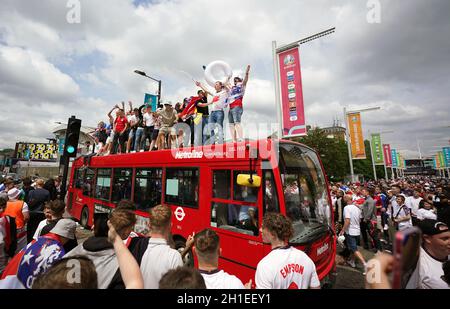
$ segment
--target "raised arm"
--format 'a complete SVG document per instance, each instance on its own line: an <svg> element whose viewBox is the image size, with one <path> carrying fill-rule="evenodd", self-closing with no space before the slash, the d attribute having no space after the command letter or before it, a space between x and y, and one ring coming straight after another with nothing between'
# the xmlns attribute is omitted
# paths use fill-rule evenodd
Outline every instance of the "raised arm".
<svg viewBox="0 0 450 309"><path fill-rule="evenodd" d="M131 101L127 102L129 103L129 111L130 113L133 112L133 106Z"/></svg>
<svg viewBox="0 0 450 309"><path fill-rule="evenodd" d="M110 121L110 124L113 124L114 122L114 118L112 116L112 112L116 109L120 107L116 104L109 112L107 115Z"/></svg>
<svg viewBox="0 0 450 309"><path fill-rule="evenodd" d="M139 266L137 262L131 253L125 245L113 226L109 220L108 225L109 229L108 236L109 241L113 244L114 248L118 261L119 265L119 269L126 289L143 289L144 285L143 278Z"/></svg>
<svg viewBox="0 0 450 309"><path fill-rule="evenodd" d="M206 87L205 87L199 82L197 81L195 82L196 86L200 87L207 95L209 95L213 96L212 93L207 90Z"/></svg>
<svg viewBox="0 0 450 309"><path fill-rule="evenodd" d="M246 70L245 77L243 81L243 85L245 88L248 81L249 77L250 65L248 65Z"/></svg>

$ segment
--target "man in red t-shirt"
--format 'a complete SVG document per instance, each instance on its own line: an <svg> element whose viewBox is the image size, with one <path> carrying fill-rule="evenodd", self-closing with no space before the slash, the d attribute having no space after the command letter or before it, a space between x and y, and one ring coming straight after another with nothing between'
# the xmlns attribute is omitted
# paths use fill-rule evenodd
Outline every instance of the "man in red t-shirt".
<svg viewBox="0 0 450 309"><path fill-rule="evenodd" d="M114 121L114 128L113 126L114 133L113 146L111 152L111 154L115 154L119 151L124 154L125 150L125 144L127 140L127 136L128 137L126 133L129 126L128 121L125 115L125 113L123 109L119 109L116 114L117 116L115 120Z"/></svg>

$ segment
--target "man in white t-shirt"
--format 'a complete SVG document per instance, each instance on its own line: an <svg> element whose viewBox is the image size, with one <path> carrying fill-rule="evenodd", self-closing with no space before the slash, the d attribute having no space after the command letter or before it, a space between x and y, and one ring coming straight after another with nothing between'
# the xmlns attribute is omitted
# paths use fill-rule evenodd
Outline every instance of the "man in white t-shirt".
<svg viewBox="0 0 450 309"><path fill-rule="evenodd" d="M211 111L208 125L210 132L211 139L214 140L220 144L223 142L223 131L224 111L227 101L230 95L229 89L221 81L217 81L214 87L216 92L214 95L210 92L200 83L196 81L196 85L202 89L205 93L213 97L212 101L207 103L199 103L198 106L203 107L213 104ZM218 130L218 138L214 139L216 126L219 126Z"/></svg>
<svg viewBox="0 0 450 309"><path fill-rule="evenodd" d="M420 201L422 200L422 197L420 197L420 193L418 190L414 190L413 192L413 196L407 197L405 203L408 208L411 209L412 214L413 216L417 216L417 212L419 208Z"/></svg>
<svg viewBox="0 0 450 309"><path fill-rule="evenodd" d="M262 237L264 243L270 243L272 251L258 263L255 277L256 289L320 289L320 284L314 262L303 252L287 244L293 233L292 223L282 214L269 212L264 217L262 227Z"/></svg>
<svg viewBox="0 0 450 309"><path fill-rule="evenodd" d="M245 288L241 280L235 276L218 269L219 259L221 252L219 241L219 237L216 232L210 229L206 229L195 235L195 241L193 250L197 257L198 261L198 269L205 281L207 289L243 289ZM249 284L251 286L251 280Z"/></svg>
<svg viewBox="0 0 450 309"><path fill-rule="evenodd" d="M144 281L144 289L157 289L161 278L165 273L180 266L183 266L182 258L179 252L168 245L172 223L171 222L171 209L167 206L158 205L150 211L150 226L151 232L148 247L143 256L140 266Z"/></svg>
<svg viewBox="0 0 450 309"><path fill-rule="evenodd" d="M443 280L444 273L443 266L445 262L447 262L450 255L450 231L447 225L444 223L429 219L425 219L418 224L423 234L422 240L423 241L417 266L408 283L407 288L432 289L450 289L449 284Z"/></svg>
<svg viewBox="0 0 450 309"><path fill-rule="evenodd" d="M143 149L145 149L147 138L149 141L150 146L152 141L152 136L155 124L155 120L153 114L152 116L151 106L146 107L146 111L143 115L144 129L144 135L142 143L143 145Z"/></svg>
<svg viewBox="0 0 450 309"><path fill-rule="evenodd" d="M364 258L358 249L358 245L360 236L361 235L360 224L362 210L357 206L352 203L352 196L346 194L343 198L344 202L348 205L344 207L343 215L344 217L344 225L340 233L340 237L345 234L346 245L352 254L346 262L352 267L356 267L355 260L355 256L363 264L365 273L366 269L366 262Z"/></svg>

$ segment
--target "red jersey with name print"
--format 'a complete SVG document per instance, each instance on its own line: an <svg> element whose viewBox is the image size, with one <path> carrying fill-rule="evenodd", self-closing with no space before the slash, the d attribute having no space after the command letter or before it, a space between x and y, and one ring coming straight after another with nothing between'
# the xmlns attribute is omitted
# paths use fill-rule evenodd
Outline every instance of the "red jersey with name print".
<svg viewBox="0 0 450 309"><path fill-rule="evenodd" d="M274 249L258 263L255 277L256 289L304 289L320 287L320 282L317 275L315 265L311 259L303 252L293 247L288 246Z"/></svg>

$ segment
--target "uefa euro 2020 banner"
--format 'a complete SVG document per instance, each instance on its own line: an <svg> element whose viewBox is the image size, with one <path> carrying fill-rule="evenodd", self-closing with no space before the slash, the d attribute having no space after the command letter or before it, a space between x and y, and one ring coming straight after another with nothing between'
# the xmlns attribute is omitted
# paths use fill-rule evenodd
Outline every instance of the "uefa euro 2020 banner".
<svg viewBox="0 0 450 309"><path fill-rule="evenodd" d="M347 119L350 137L351 146L352 150L352 159L366 159L364 140L362 130L361 117L360 113L347 113Z"/></svg>
<svg viewBox="0 0 450 309"><path fill-rule="evenodd" d="M378 132L378 134L371 134L372 152L372 156L376 165L384 165L383 150L381 140L381 136Z"/></svg>
<svg viewBox="0 0 450 309"><path fill-rule="evenodd" d="M444 147L443 150L444 164L445 162L446 167L450 167L450 147Z"/></svg>
<svg viewBox="0 0 450 309"><path fill-rule="evenodd" d="M392 167L396 168L400 167L398 166L398 162L397 159L398 161L397 153L396 149L391 149L392 166Z"/></svg>
<svg viewBox="0 0 450 309"><path fill-rule="evenodd" d="M390 144L383 144L383 149L385 161L385 163L387 167L391 167L392 165L392 160Z"/></svg>
<svg viewBox="0 0 450 309"><path fill-rule="evenodd" d="M301 72L300 65L299 48L297 47L279 53L278 57L280 73L281 99L282 127L282 136L285 137L302 136L307 134L303 98Z"/></svg>

